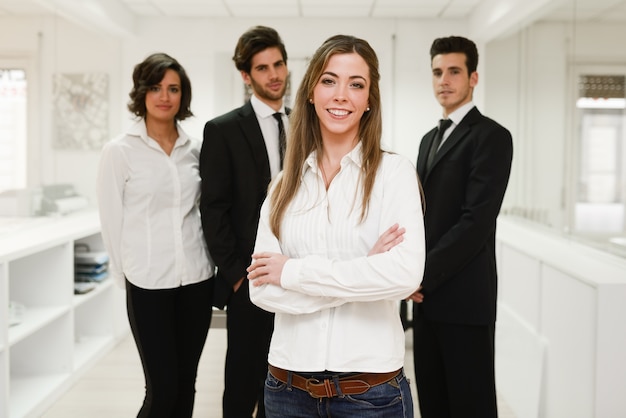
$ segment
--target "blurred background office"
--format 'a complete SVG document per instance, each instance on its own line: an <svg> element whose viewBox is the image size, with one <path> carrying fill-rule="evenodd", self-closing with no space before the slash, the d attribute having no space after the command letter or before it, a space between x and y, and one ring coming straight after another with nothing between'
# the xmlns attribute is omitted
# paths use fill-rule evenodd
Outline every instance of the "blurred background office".
<svg viewBox="0 0 626 418"><path fill-rule="evenodd" d="M153 52L162 51L176 57L187 69L194 91L192 107L195 116L182 124L190 135L201 139L204 122L243 103L247 94L231 59L237 37L250 26L261 24L275 27L284 39L289 55L291 86L285 102L288 106L314 48L330 35L344 33L366 38L380 55L385 147L416 160L420 137L434 126L441 114L431 89L429 48L435 36L462 35L475 40L480 50L479 82L473 99L482 112L506 126L514 136L513 168L498 227L499 306L496 347L498 388L518 417L626 417L626 326L626 188L626 17L626 0L319 0L0 0L0 267L0 417L18 416L9 405L29 396L20 393L15 375L40 372L22 365L31 359L19 353L34 349L8 325L8 303L18 292L13 282L21 254L7 256L10 237L32 223L25 218L64 219L95 207L95 176L101 145L132 122L126 109L133 65ZM69 367L72 378L60 381L22 409L30 412L56 398L83 369ZM109 344L92 357L102 356L115 343Z"/></svg>

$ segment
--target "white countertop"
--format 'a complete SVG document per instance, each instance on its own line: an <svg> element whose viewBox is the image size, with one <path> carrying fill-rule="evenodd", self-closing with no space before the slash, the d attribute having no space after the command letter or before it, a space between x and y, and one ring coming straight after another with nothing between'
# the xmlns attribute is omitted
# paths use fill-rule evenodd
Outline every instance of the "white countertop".
<svg viewBox="0 0 626 418"><path fill-rule="evenodd" d="M584 244L574 239L559 235L544 228L535 227L529 222L507 217L499 217L497 227L497 239L501 242L526 254L552 267L593 286L612 284L626 284L626 259Z"/></svg>
<svg viewBox="0 0 626 418"><path fill-rule="evenodd" d="M12 260L67 241L83 237L100 232L100 224L97 210L90 209L56 217L30 217L26 218L0 217L0 261Z"/></svg>

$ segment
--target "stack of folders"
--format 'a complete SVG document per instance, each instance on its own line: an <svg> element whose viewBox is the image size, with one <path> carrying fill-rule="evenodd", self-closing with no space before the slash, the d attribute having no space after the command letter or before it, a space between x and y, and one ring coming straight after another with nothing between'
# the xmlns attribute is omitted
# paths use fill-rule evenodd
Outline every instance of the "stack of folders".
<svg viewBox="0 0 626 418"><path fill-rule="evenodd" d="M84 246L80 247L76 246L74 254L75 290L75 294L87 293L95 288L97 284L104 280L108 275L108 269L109 257L107 253L103 251L90 251L88 247Z"/></svg>

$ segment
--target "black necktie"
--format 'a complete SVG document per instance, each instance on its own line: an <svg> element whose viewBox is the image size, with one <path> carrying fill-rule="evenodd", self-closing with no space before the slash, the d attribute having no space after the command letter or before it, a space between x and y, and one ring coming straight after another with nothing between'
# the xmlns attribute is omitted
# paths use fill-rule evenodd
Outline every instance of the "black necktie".
<svg viewBox="0 0 626 418"><path fill-rule="evenodd" d="M442 141L444 133L453 122L449 119L441 119L439 122L439 126L434 140L430 147L428 156L426 164L426 171L430 170L433 161L439 147Z"/></svg>
<svg viewBox="0 0 626 418"><path fill-rule="evenodd" d="M273 117L277 120L278 125L279 137L279 145L280 165L281 170L283 166L284 155L286 147L286 136L281 112L273 113Z"/></svg>

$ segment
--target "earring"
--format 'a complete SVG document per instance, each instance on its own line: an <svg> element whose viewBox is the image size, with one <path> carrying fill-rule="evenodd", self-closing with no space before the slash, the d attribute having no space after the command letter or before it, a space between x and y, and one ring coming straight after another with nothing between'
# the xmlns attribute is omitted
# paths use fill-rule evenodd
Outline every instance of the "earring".
<svg viewBox="0 0 626 418"><path fill-rule="evenodd" d="M367 107L366 110L366 112L370 111L370 107Z"/></svg>
<svg viewBox="0 0 626 418"><path fill-rule="evenodd" d="M313 99L309 99L309 103L313 104Z"/></svg>

